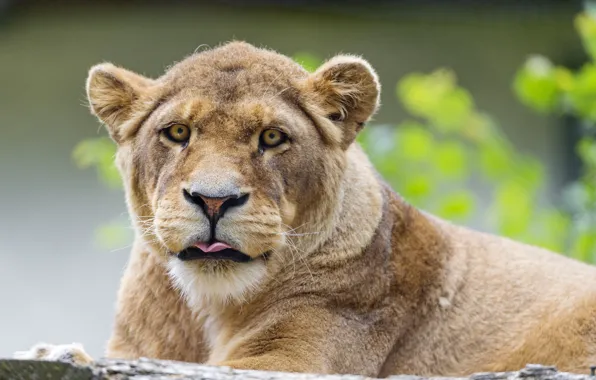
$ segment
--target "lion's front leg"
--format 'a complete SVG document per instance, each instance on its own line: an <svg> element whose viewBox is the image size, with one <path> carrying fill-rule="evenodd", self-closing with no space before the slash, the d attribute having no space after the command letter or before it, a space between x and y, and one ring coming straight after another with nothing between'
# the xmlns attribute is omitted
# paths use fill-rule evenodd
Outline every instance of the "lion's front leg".
<svg viewBox="0 0 596 380"><path fill-rule="evenodd" d="M273 323L265 318L263 324L256 329L239 330L236 336L220 347L216 344L207 364L211 364L239 369L326 374L348 373L376 377L379 373L386 358L384 353L388 352L392 341L364 321L349 320L322 308L310 307L301 309L287 308L290 312L281 319Z"/></svg>
<svg viewBox="0 0 596 380"><path fill-rule="evenodd" d="M247 357L240 359L230 360L217 363L216 365L228 367L235 369L268 371L283 372L310 373L328 373L329 371L320 363L314 363L304 359L298 358L292 358L282 351L277 351L257 356Z"/></svg>

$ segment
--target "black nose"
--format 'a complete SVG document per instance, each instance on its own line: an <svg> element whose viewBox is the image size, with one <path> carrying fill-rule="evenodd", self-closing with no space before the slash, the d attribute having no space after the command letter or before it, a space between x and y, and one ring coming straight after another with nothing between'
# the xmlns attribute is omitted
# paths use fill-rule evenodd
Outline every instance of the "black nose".
<svg viewBox="0 0 596 380"><path fill-rule="evenodd" d="M224 215L225 212L231 208L241 206L247 202L249 194L235 195L220 197L209 197L196 192L189 192L184 189L184 195L187 200L192 203L199 206L211 221L215 222Z"/></svg>

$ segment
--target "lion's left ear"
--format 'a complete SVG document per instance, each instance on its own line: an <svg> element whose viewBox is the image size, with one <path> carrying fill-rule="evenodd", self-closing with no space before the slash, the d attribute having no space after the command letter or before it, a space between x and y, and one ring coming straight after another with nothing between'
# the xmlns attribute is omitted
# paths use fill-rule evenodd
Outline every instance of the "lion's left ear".
<svg viewBox="0 0 596 380"><path fill-rule="evenodd" d="M346 55L339 55L326 62L313 73L309 79L309 85L320 100L320 106L330 120L339 125L342 130L344 148L350 145L364 125L378 109L380 92L380 83L374 70L368 62L358 57Z"/></svg>

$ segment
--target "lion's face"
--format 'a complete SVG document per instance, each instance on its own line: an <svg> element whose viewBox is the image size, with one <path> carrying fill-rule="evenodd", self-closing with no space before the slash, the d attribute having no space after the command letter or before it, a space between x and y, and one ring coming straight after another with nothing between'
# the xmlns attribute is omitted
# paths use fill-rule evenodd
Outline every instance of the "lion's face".
<svg viewBox="0 0 596 380"><path fill-rule="evenodd" d="M125 181L131 213L146 244L168 259L170 270L179 287L190 294L192 283L223 298L237 298L264 278L269 261L280 263L289 257L283 253L295 246L297 237L309 235L311 245L323 238L338 204L341 178L345 164L345 150L377 106L378 84L370 68L359 59L342 57L329 62L312 76L286 57L241 43L232 43L220 48L192 56L171 68L162 78L151 80L110 65L100 65L92 69L88 82L88 92L93 111L106 123L114 140L119 144L118 163ZM309 248L302 245L301 252Z"/></svg>
<svg viewBox="0 0 596 380"><path fill-rule="evenodd" d="M150 202L156 236L169 252L178 253L199 243L211 244L221 242L253 259L281 247L284 242L284 233L294 226L299 195L294 189L307 189L305 198L316 196L316 187L322 187L325 181L324 172L309 168L309 159L322 163L328 159L322 142L307 118L291 108L280 99L255 99L250 97L231 103L216 104L209 96L197 96L190 91L171 100L161 109L153 113L144 124L138 134L134 159L138 164L147 198Z"/></svg>
<svg viewBox="0 0 596 380"><path fill-rule="evenodd" d="M317 202L317 195L324 189L330 174L325 166L341 164L341 154L331 159L316 131L306 117L279 98L250 96L228 103L217 103L215 94L209 94L197 88L174 97L164 106L152 113L138 132L132 157L139 175L138 182L150 206L146 215L139 216L144 221L148 236L153 234L167 255L174 257L169 264L178 277L197 275L223 277L229 282L230 271L251 267L250 277L241 281L244 286L255 283L262 278L265 259L277 254L282 256L287 236L297 225L293 222L304 207L299 207L300 198ZM319 168L312 168L313 161L320 164ZM306 189L301 194L295 189Z"/></svg>

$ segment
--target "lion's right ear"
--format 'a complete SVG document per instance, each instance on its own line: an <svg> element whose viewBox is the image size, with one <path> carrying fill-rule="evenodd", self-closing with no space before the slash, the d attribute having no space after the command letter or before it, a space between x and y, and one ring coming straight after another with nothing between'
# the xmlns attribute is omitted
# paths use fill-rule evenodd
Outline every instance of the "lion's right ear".
<svg viewBox="0 0 596 380"><path fill-rule="evenodd" d="M110 135L117 143L121 142L124 137L124 133L121 129L122 124L131 118L134 113L135 108L142 93L153 81L147 78L122 68L117 67L109 63L105 63L94 66L90 69L86 85L87 94L92 113L107 125Z"/></svg>

